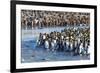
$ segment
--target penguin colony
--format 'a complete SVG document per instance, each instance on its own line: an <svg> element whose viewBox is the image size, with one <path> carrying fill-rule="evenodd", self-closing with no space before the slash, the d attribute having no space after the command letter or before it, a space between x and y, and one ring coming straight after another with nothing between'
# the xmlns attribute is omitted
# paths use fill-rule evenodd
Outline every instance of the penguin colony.
<svg viewBox="0 0 100 73"><path fill-rule="evenodd" d="M53 27L53 28L56 27L64 27L66 28L60 31L62 32L54 31L50 33L40 33L37 41L37 46L35 47L41 47L48 51L56 52L59 51L67 52L71 55L87 55L91 54L89 53L90 47L89 49L90 43L90 26L89 28L90 22L90 13L73 12L66 12L52 11L48 11L32 10L21 10L21 23L22 29L40 29Z"/></svg>

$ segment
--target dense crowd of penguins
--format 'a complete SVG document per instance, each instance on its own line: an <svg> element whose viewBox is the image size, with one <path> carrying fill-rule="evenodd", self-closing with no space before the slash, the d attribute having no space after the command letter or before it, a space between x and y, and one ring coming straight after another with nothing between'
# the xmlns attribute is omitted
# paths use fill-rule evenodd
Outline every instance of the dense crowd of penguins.
<svg viewBox="0 0 100 73"><path fill-rule="evenodd" d="M77 29L73 27L72 28L68 28L63 30L60 32L55 31L48 34L46 33L40 33L39 38L37 41L37 46L39 47L43 47L45 50L54 52L59 51L67 52L71 55L88 55L89 53L88 49L89 51L90 42L90 31L89 30L91 29L87 28L83 29L85 28L77 28Z"/></svg>
<svg viewBox="0 0 100 73"><path fill-rule="evenodd" d="M90 26L89 28L90 22L90 15L89 13L73 12L65 12L49 11L32 10L21 10L21 24L22 28L26 29L29 28L34 29L38 28L57 27L67 27L64 29L60 31L62 32L54 31L50 33L41 33L40 32L39 37L37 41L37 46L35 47L39 47L43 48L48 51L55 52L60 51L67 52L71 55L87 55L89 54L90 38ZM83 27L84 25L84 29Z"/></svg>
<svg viewBox="0 0 100 73"><path fill-rule="evenodd" d="M65 26L69 26L67 25L73 26L77 26L81 24L84 24L89 25L90 23L90 13L86 13L76 12L64 12L50 11L46 11L32 10L22 10L21 13L21 22L22 28L26 29L29 28L33 28L31 29L37 28L50 27L54 27L59 26L57 27L61 26L59 27Z"/></svg>

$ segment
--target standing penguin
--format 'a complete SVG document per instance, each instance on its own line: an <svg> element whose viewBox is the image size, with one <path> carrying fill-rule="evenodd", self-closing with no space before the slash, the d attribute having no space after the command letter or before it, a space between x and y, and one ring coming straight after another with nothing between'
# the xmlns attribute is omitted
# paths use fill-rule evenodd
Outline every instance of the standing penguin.
<svg viewBox="0 0 100 73"><path fill-rule="evenodd" d="M83 43L81 43L79 49L79 55L82 56L83 54L84 48L83 47Z"/></svg>
<svg viewBox="0 0 100 73"><path fill-rule="evenodd" d="M49 49L50 45L48 44L50 44L48 39L45 39L44 45L46 50L49 51Z"/></svg>

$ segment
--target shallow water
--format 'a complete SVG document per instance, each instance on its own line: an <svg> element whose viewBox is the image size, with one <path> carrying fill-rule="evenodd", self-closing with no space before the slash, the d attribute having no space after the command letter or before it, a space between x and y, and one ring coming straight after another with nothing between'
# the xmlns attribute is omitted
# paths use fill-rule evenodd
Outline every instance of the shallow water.
<svg viewBox="0 0 100 73"><path fill-rule="evenodd" d="M82 56L76 55L78 56L72 56L68 54L70 53L66 52L50 52L49 50L49 52L44 49L45 48L40 47L36 47L36 40L38 39L39 33L49 33L55 31L61 32L62 28L63 29L67 27L58 27L54 28L48 28L38 29L26 30L22 30L21 37L22 38L21 41L21 61L22 63L37 62L52 61L67 61L71 60L69 61L76 60L88 60L91 58L88 56Z"/></svg>

